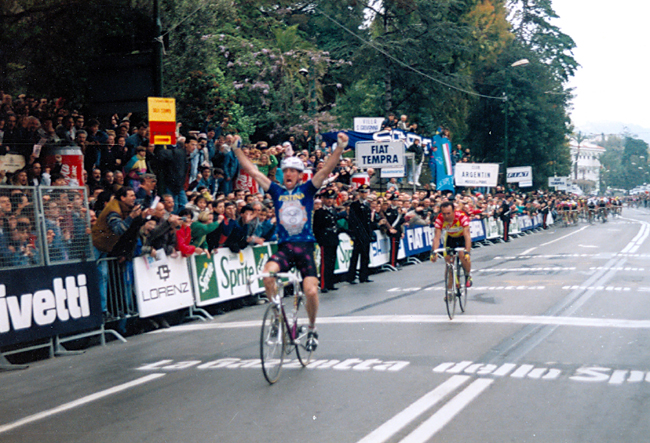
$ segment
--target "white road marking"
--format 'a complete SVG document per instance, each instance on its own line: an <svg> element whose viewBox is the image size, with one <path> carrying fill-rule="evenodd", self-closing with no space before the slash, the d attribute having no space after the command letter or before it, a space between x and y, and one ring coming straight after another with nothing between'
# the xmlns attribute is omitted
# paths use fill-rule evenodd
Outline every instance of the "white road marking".
<svg viewBox="0 0 650 443"><path fill-rule="evenodd" d="M411 422L436 404L467 381L471 376L464 376L456 375L451 378L428 393L389 420L359 441L358 443L382 443L388 440Z"/></svg>
<svg viewBox="0 0 650 443"><path fill-rule="evenodd" d="M531 254L529 253L533 251L538 248L536 247L532 247L534 248L531 248L519 254L520 255L526 255Z"/></svg>
<svg viewBox="0 0 650 443"><path fill-rule="evenodd" d="M480 269L471 271L477 273L500 272L517 272L540 271L573 271L577 269L576 267L534 267L530 268L498 268Z"/></svg>
<svg viewBox="0 0 650 443"><path fill-rule="evenodd" d="M586 226L566 235L556 239L549 242L544 243L539 246L546 246L562 240L566 238L582 231L588 228L588 226Z"/></svg>
<svg viewBox="0 0 650 443"><path fill-rule="evenodd" d="M151 374L146 376L121 385L116 386L59 406L55 408L32 415L8 424L0 426L0 434L16 428L54 415L83 405L137 386L154 380L166 375L164 374Z"/></svg>
<svg viewBox="0 0 650 443"><path fill-rule="evenodd" d="M632 220L642 224L641 228L639 232L621 252L624 253L635 253L639 248L643 242L647 239L650 234L650 225L646 222L638 220Z"/></svg>
<svg viewBox="0 0 650 443"><path fill-rule="evenodd" d="M466 388L448 402L427 420L399 443L416 443L427 442L459 413L493 383L494 379L477 379Z"/></svg>
<svg viewBox="0 0 650 443"><path fill-rule="evenodd" d="M520 286L509 286L505 287L485 286L475 286L468 288L469 292L492 290L506 290L510 291L515 290L520 291L543 290L546 288L543 286L527 286L524 285ZM444 286L434 286L423 289L426 291L444 291ZM397 292L396 290L391 292Z"/></svg>
<svg viewBox="0 0 650 443"><path fill-rule="evenodd" d="M576 327L590 327L626 329L650 329L650 320L636 320L605 318L563 317L553 316L497 315L461 315L454 318L453 323L482 324L512 324L527 325L531 324ZM447 315L379 315L374 316L323 317L318 319L318 324L328 324L332 325L341 324L419 324L449 323L450 321ZM218 329L258 328L262 325L260 320L234 322L192 324L176 326L171 328L153 331L150 333L171 333L203 331Z"/></svg>
<svg viewBox="0 0 650 443"><path fill-rule="evenodd" d="M578 245L579 247L588 248L599 248L599 246L593 245Z"/></svg>

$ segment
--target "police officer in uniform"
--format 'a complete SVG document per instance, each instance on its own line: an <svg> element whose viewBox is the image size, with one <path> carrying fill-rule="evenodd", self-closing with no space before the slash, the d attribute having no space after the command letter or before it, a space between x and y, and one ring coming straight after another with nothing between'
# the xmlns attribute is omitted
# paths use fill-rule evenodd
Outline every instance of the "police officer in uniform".
<svg viewBox="0 0 650 443"><path fill-rule="evenodd" d="M326 293L329 291L339 289L334 287L334 274L336 259L336 255L338 244L338 226L337 222L339 217L337 212L333 205L337 196L337 191L330 189L324 192L321 197L323 206L314 212L313 231L320 248L321 255L320 266L320 287L321 293Z"/></svg>
<svg viewBox="0 0 650 443"><path fill-rule="evenodd" d="M396 204L399 199L397 195L393 195L389 198L390 206L382 212L382 216L384 221L380 222L380 226L385 234L390 238L390 246L391 250L390 255L390 265L398 269L397 256L400 243L403 233L402 226L405 221L400 207Z"/></svg>
<svg viewBox="0 0 650 443"><path fill-rule="evenodd" d="M360 258L359 275L359 282L362 283L372 282L369 278L369 267L370 245L373 240L375 225L371 220L371 210L367 199L370 188L366 183L358 188L359 198L350 205L348 217L348 228L353 241L353 249L351 257L350 266L347 276L347 281L351 284L356 284L356 280L357 263Z"/></svg>

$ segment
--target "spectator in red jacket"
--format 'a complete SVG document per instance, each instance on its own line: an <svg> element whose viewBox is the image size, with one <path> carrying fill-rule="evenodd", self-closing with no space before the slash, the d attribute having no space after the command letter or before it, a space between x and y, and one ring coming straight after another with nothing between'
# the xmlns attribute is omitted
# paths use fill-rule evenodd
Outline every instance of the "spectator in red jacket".
<svg viewBox="0 0 650 443"><path fill-rule="evenodd" d="M208 251L201 248L191 245L191 229L193 213L190 209L184 209L178 214L181 218L181 228L176 231L177 247L176 249L181 253L183 257L187 257L193 254L202 254L205 252L209 255Z"/></svg>

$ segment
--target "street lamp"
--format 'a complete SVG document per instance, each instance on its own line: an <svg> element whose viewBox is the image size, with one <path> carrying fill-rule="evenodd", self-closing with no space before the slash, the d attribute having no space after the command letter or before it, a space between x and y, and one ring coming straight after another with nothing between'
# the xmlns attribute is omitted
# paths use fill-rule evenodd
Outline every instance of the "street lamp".
<svg viewBox="0 0 650 443"><path fill-rule="evenodd" d="M504 161L504 185L506 189L508 188L507 181L508 155L509 157L508 148L508 98L507 91L509 83L509 78L507 70L506 73L506 89L503 94L504 108L504 146L505 150ZM529 64L529 60L524 58L516 61L509 66L515 68L516 67L525 66Z"/></svg>

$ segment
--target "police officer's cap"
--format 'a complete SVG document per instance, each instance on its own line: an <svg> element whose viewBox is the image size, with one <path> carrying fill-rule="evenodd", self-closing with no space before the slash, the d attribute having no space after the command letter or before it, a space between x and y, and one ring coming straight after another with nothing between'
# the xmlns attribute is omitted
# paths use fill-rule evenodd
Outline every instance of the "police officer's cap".
<svg viewBox="0 0 650 443"><path fill-rule="evenodd" d="M335 190L331 189L327 190L323 193L323 198L335 198L337 197L337 193Z"/></svg>
<svg viewBox="0 0 650 443"><path fill-rule="evenodd" d="M366 184L364 184L360 186L359 185L358 192L369 192L370 190L370 186Z"/></svg>

